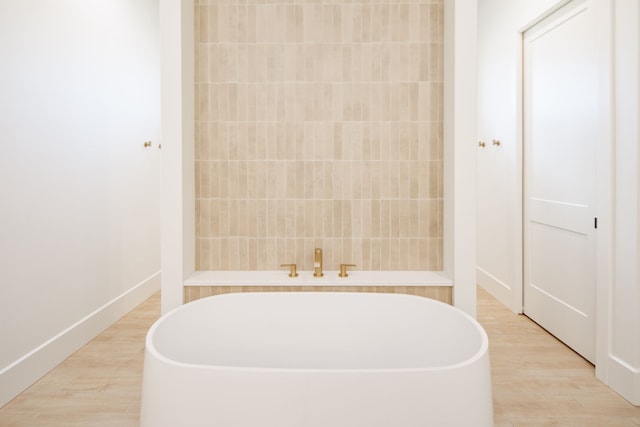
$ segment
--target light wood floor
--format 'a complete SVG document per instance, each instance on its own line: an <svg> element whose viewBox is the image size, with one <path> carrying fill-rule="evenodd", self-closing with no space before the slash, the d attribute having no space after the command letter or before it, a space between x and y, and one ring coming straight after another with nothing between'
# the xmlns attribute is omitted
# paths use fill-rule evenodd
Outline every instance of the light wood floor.
<svg viewBox="0 0 640 427"><path fill-rule="evenodd" d="M629 404L595 378L592 366L525 317L511 313L485 292L479 289L478 318L489 333L494 397L495 423L496 427L555 426L580 426L617 427L640 426L640 409ZM138 423L145 332L159 316L160 304L159 295L155 295L95 339L30 388L0 410L0 427L80 427L137 427Z"/></svg>

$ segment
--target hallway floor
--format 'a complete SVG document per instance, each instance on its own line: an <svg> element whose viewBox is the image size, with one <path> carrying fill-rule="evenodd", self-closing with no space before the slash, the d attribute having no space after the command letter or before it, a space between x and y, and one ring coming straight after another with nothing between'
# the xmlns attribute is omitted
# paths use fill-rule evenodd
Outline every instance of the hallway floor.
<svg viewBox="0 0 640 427"><path fill-rule="evenodd" d="M640 427L640 408L631 405L595 378L594 367L525 317L513 314L480 288L478 294L478 318L487 331L490 341L495 416L495 427L554 426ZM157 293L73 355L30 388L0 410L0 427L138 427L145 332L159 316L160 299Z"/></svg>

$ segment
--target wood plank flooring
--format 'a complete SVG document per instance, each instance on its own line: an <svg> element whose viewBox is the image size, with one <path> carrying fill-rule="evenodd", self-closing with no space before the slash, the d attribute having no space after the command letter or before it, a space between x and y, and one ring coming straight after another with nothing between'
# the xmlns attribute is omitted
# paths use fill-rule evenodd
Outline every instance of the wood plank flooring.
<svg viewBox="0 0 640 427"><path fill-rule="evenodd" d="M525 317L511 313L483 290L478 289L478 318L489 334L493 383L495 422L496 427L560 426L626 427L640 426L640 408L632 406L594 377L594 367ZM0 409L0 427L138 427L140 395L145 336L149 326L159 317L160 305L159 295L155 295L104 332L15 399Z"/></svg>
<svg viewBox="0 0 640 427"><path fill-rule="evenodd" d="M101 334L0 410L0 427L81 427L137 427L139 423L139 411L145 336L148 329L160 314L160 293L147 300Z"/></svg>
<svg viewBox="0 0 640 427"><path fill-rule="evenodd" d="M595 378L595 370L593 366L525 316L515 315L479 287L478 292L478 319L489 335L494 403L494 419L496 427L563 426L606 427L625 427L640 426L640 407L634 407L601 382Z"/></svg>

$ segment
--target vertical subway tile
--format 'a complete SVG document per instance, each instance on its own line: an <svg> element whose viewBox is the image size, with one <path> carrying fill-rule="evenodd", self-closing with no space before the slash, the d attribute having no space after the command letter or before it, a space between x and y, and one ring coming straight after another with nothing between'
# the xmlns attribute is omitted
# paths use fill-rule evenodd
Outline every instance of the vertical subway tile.
<svg viewBox="0 0 640 427"><path fill-rule="evenodd" d="M387 238L381 238L380 241L380 270L392 270L391 255L391 244L390 246L391 239Z"/></svg>
<svg viewBox="0 0 640 427"><path fill-rule="evenodd" d="M343 238L341 242L341 252L339 256L334 258L332 264L337 264L342 262L342 260L347 260L346 263L354 263L351 256L353 248L352 249L353 244L353 240L350 238Z"/></svg>
<svg viewBox="0 0 640 427"><path fill-rule="evenodd" d="M358 161L353 161L350 168L351 182L352 187L350 199L362 199L362 162Z"/></svg>
<svg viewBox="0 0 640 427"><path fill-rule="evenodd" d="M306 161L304 164L304 199L314 199L314 182L315 184L314 175L314 162Z"/></svg>
<svg viewBox="0 0 640 427"><path fill-rule="evenodd" d="M333 35L333 41L336 43L340 43L342 40L342 27L343 29L342 22L343 18L342 9L343 11L342 5L338 4L334 4L332 8L332 14L333 12L332 21L332 29L331 31Z"/></svg>
<svg viewBox="0 0 640 427"><path fill-rule="evenodd" d="M382 3L380 7L380 41L390 41L391 39L390 18L391 14L390 9L390 5L387 3Z"/></svg>
<svg viewBox="0 0 640 427"><path fill-rule="evenodd" d="M283 7L283 11L278 11L278 15L280 16L280 13L284 13L286 15L285 20L285 26L283 34L285 36L277 42L294 41L296 37L296 21L295 23L296 15L295 5L287 5Z"/></svg>
<svg viewBox="0 0 640 427"><path fill-rule="evenodd" d="M411 255L410 248L410 243L411 239L402 239L398 241L399 249L399 262L398 269L404 271L409 270L410 260Z"/></svg>
<svg viewBox="0 0 640 427"><path fill-rule="evenodd" d="M361 14L361 27L362 41L367 43L372 41L372 9L371 5L364 3Z"/></svg>
<svg viewBox="0 0 640 427"><path fill-rule="evenodd" d="M201 265L197 268L204 270L212 269L212 258L216 255L213 251L211 239L199 239L198 244L200 251L199 256L197 257L198 263Z"/></svg>
<svg viewBox="0 0 640 427"><path fill-rule="evenodd" d="M324 232L323 209L322 208L322 200L313 200L313 236L316 237L321 238L325 235Z"/></svg>
<svg viewBox="0 0 640 427"><path fill-rule="evenodd" d="M370 270L380 270L384 269L383 267L381 247L381 239L377 238L375 239L371 239L370 262Z"/></svg>
<svg viewBox="0 0 640 427"><path fill-rule="evenodd" d="M371 239L367 238L363 238L361 241L361 255L360 259L359 264L357 264L358 269L365 271L368 271L372 270L372 265L371 261L372 257L371 255L372 243Z"/></svg>
<svg viewBox="0 0 640 427"><path fill-rule="evenodd" d="M257 243L255 239L245 239L243 249L245 251L240 253L240 256L245 258L245 259L241 268L244 270L257 270Z"/></svg>
<svg viewBox="0 0 640 427"><path fill-rule="evenodd" d="M291 6L284 4L277 4L273 5L268 5L273 19L268 21L271 25L268 24L268 30L271 34L270 40L276 43L284 43L287 39L287 31L288 27L287 23L289 15L288 10Z"/></svg>
<svg viewBox="0 0 640 427"><path fill-rule="evenodd" d="M410 9L408 4L404 3L399 5L398 15L399 25L399 32L398 37L399 41L404 42L408 42L410 39L410 31L411 27L410 18Z"/></svg>
<svg viewBox="0 0 640 427"><path fill-rule="evenodd" d="M265 270L270 270L277 269L280 263L277 250L278 250L277 239L273 238L266 240L266 255Z"/></svg>
<svg viewBox="0 0 640 427"><path fill-rule="evenodd" d="M391 161L385 160L380 162L379 166L380 168L380 197L382 200L392 198L391 189L391 171Z"/></svg>
<svg viewBox="0 0 640 427"><path fill-rule="evenodd" d="M211 235L212 238L216 238L220 236L220 204L219 200L213 199L209 201L211 215L207 218L202 218L203 221L208 219Z"/></svg>
<svg viewBox="0 0 640 427"><path fill-rule="evenodd" d="M317 44L322 42L324 35L324 24L323 5L316 2L317 3L312 5L314 18L312 22L313 23L312 36L312 42Z"/></svg>
<svg viewBox="0 0 640 427"><path fill-rule="evenodd" d="M345 66L344 61L343 48L341 44L335 43L337 44L332 45L333 54L332 55L334 63L332 72L330 82L334 84L342 82L344 71Z"/></svg>
<svg viewBox="0 0 640 427"><path fill-rule="evenodd" d="M387 67L388 64L383 63L383 48L381 44L370 44L370 57L368 58L370 65L370 80L374 82L378 82L382 80L383 73L382 72L383 67Z"/></svg>
<svg viewBox="0 0 640 427"><path fill-rule="evenodd" d="M410 123L407 121L402 121L398 123L398 147L397 145L398 159L404 161L411 159L410 158Z"/></svg>
<svg viewBox="0 0 640 427"><path fill-rule="evenodd" d="M236 197L243 199L247 199L248 195L248 166L246 161L242 160L237 162L238 164L238 188Z"/></svg>
<svg viewBox="0 0 640 427"><path fill-rule="evenodd" d="M303 29L302 27L303 35L303 39L305 43L309 43L315 40L315 20L316 16L314 12L314 5L309 3L302 4L303 22Z"/></svg>
<svg viewBox="0 0 640 427"><path fill-rule="evenodd" d="M337 2L211 1L197 7L196 16L196 184L198 269L269 269L277 267L281 256L298 260L302 266L312 267L312 247L324 244L330 262L351 260L370 270L442 268L442 27L442 1Z"/></svg>
<svg viewBox="0 0 640 427"><path fill-rule="evenodd" d="M362 172L361 170L362 178L362 185L361 198L367 200L371 200L372 196L372 180L371 176L372 162L362 162Z"/></svg>
<svg viewBox="0 0 640 427"><path fill-rule="evenodd" d="M196 161L194 165L194 174L195 178L194 182L195 186L195 194L196 198L200 198L203 197L202 188L200 184L202 175L201 166L202 162L198 161Z"/></svg>
<svg viewBox="0 0 640 427"><path fill-rule="evenodd" d="M387 238L391 236L390 227L391 222L390 213L390 201L383 199L380 203L380 238Z"/></svg>
<svg viewBox="0 0 640 427"><path fill-rule="evenodd" d="M343 137L342 125L339 121L333 124L333 147L334 145L333 151L334 159L339 160L343 159L342 155Z"/></svg>
<svg viewBox="0 0 640 427"><path fill-rule="evenodd" d="M248 237L249 233L249 205L247 200L238 200L237 209L237 215L238 229L237 233L239 237L244 238Z"/></svg>
<svg viewBox="0 0 640 427"><path fill-rule="evenodd" d="M353 201L349 199L342 202L342 229L343 229L342 233L343 237L352 236L352 217Z"/></svg>
<svg viewBox="0 0 640 427"><path fill-rule="evenodd" d="M313 200L307 198L304 202L304 209L305 211L304 215L305 232L304 236L309 238L314 236L314 216L313 211L314 207Z"/></svg>
<svg viewBox="0 0 640 427"><path fill-rule="evenodd" d="M389 15L390 35L390 39L392 42L396 42L400 41L401 37L401 32L400 7L398 4L391 4L389 8Z"/></svg>
<svg viewBox="0 0 640 427"><path fill-rule="evenodd" d="M389 202L389 236L393 240L397 240L400 236L400 211L399 200L396 199Z"/></svg>
<svg viewBox="0 0 640 427"><path fill-rule="evenodd" d="M220 238L213 238L208 243L208 247L209 253L207 257L207 261L210 270L217 270L221 269L221 249Z"/></svg>
<svg viewBox="0 0 640 427"><path fill-rule="evenodd" d="M333 177L334 164L331 162L323 162L323 193L322 198L326 200L334 198L332 177Z"/></svg>
<svg viewBox="0 0 640 427"><path fill-rule="evenodd" d="M239 7L234 3L229 5L228 10L228 25L227 29L228 33L228 41L233 44L237 44L239 40Z"/></svg>
<svg viewBox="0 0 640 427"><path fill-rule="evenodd" d="M251 43L255 43L257 35L256 33L257 27L257 5L251 3L247 5L246 14L246 42Z"/></svg>
<svg viewBox="0 0 640 427"><path fill-rule="evenodd" d="M420 41L424 43L430 41L430 34L434 27L434 25L438 24L434 21L432 21L431 14L431 5L428 3L422 3L420 6Z"/></svg>
<svg viewBox="0 0 640 427"><path fill-rule="evenodd" d="M278 237L278 200L266 200L266 237L269 239L273 239Z"/></svg>
<svg viewBox="0 0 640 427"><path fill-rule="evenodd" d="M290 81L303 82L305 81L305 71L303 59L306 46L302 44L286 44L285 51L287 56L286 69L287 67L286 80Z"/></svg>
<svg viewBox="0 0 640 427"><path fill-rule="evenodd" d="M229 239L227 236L222 238L218 239L219 244L219 248L220 270L230 270L229 260L233 255L230 251Z"/></svg>
<svg viewBox="0 0 640 427"><path fill-rule="evenodd" d="M442 270L442 238L427 238L428 244L428 264L427 268L430 270Z"/></svg>
<svg viewBox="0 0 640 427"><path fill-rule="evenodd" d="M341 6L342 16L342 26L341 30L342 36L342 43L347 44L354 42L353 35L353 10L351 4L344 4Z"/></svg>
<svg viewBox="0 0 640 427"><path fill-rule="evenodd" d="M408 4L409 12L409 41L414 42L420 41L420 33L421 29L420 27L421 23L420 18L420 4L416 3Z"/></svg>
<svg viewBox="0 0 640 427"><path fill-rule="evenodd" d="M334 20L334 9L332 4L326 4L322 6L321 12L322 25L321 35L322 33L321 41L324 43L333 43L336 36L334 29L333 18Z"/></svg>
<svg viewBox="0 0 640 427"><path fill-rule="evenodd" d="M194 9L194 30L196 45L204 42L208 42L207 35L208 25L208 21L207 6L203 5L198 5L196 2Z"/></svg>
<svg viewBox="0 0 640 427"><path fill-rule="evenodd" d="M360 121L355 121L352 123L351 146L351 160L362 160L363 129L363 123Z"/></svg>
<svg viewBox="0 0 640 427"><path fill-rule="evenodd" d="M353 70L352 63L352 44L343 44L342 47L342 70L343 72L342 77L342 81L345 83L350 82L354 79L352 68Z"/></svg>
<svg viewBox="0 0 640 427"><path fill-rule="evenodd" d="M401 239L389 239L389 269L396 270L400 269L400 245Z"/></svg>
<svg viewBox="0 0 640 427"><path fill-rule="evenodd" d="M409 162L401 161L399 164L399 173L398 188L399 186L398 198L404 201L409 200L410 192L410 171Z"/></svg>
<svg viewBox="0 0 640 427"><path fill-rule="evenodd" d="M381 194L381 162L376 160L376 161L371 162L370 167L371 192L371 197L372 201L380 200Z"/></svg>
<svg viewBox="0 0 640 427"><path fill-rule="evenodd" d="M256 200L256 238L266 238L268 233L267 232L268 213L267 204L266 200Z"/></svg>
<svg viewBox="0 0 640 427"><path fill-rule="evenodd" d="M289 238L294 238L296 229L296 205L295 200L289 199L284 203L285 211L284 215L285 219L285 236ZM293 254L290 258L294 258Z"/></svg>
<svg viewBox="0 0 640 427"><path fill-rule="evenodd" d="M249 270L262 270L266 269L264 243L264 239L248 239L249 263Z"/></svg>
<svg viewBox="0 0 640 427"><path fill-rule="evenodd" d="M375 42L381 42L381 24L380 3L373 3L370 7L369 17L370 21L370 41Z"/></svg>
<svg viewBox="0 0 640 427"><path fill-rule="evenodd" d="M239 236L239 230L240 224L238 219L239 215L239 200L235 199L230 199L228 205L229 203L229 212L228 219L229 229L228 236L235 238Z"/></svg>
<svg viewBox="0 0 640 427"><path fill-rule="evenodd" d="M352 81L356 84L361 83L363 74L362 51L364 45L359 43L354 43L351 47L351 73Z"/></svg>
<svg viewBox="0 0 640 427"><path fill-rule="evenodd" d="M229 6L226 4L219 4L217 7L217 31L218 41L223 42L229 42Z"/></svg>
<svg viewBox="0 0 640 427"><path fill-rule="evenodd" d="M410 161L408 165L409 172L408 175L408 195L409 199L414 200L418 199L420 195L420 181L419 179L420 175L419 166L419 162L415 161Z"/></svg>
<svg viewBox="0 0 640 427"><path fill-rule="evenodd" d="M258 220L257 216L258 214L258 201L254 200L246 200L247 222L247 232L246 236L250 241L258 237L258 232L257 228Z"/></svg>

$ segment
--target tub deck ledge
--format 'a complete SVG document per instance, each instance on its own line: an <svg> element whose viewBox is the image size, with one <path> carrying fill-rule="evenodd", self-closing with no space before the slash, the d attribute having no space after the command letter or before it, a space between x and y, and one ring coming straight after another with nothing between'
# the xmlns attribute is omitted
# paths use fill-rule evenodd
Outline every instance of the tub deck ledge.
<svg viewBox="0 0 640 427"><path fill-rule="evenodd" d="M288 277L287 269L271 271L195 271L184 281L184 286L249 286L253 285L264 286L398 286L453 286L452 280L443 271L361 271L357 270L349 271L349 276L345 278L338 277L338 271L329 270L324 272L324 276L320 278L313 277L313 271L299 271L299 276L295 278Z"/></svg>

